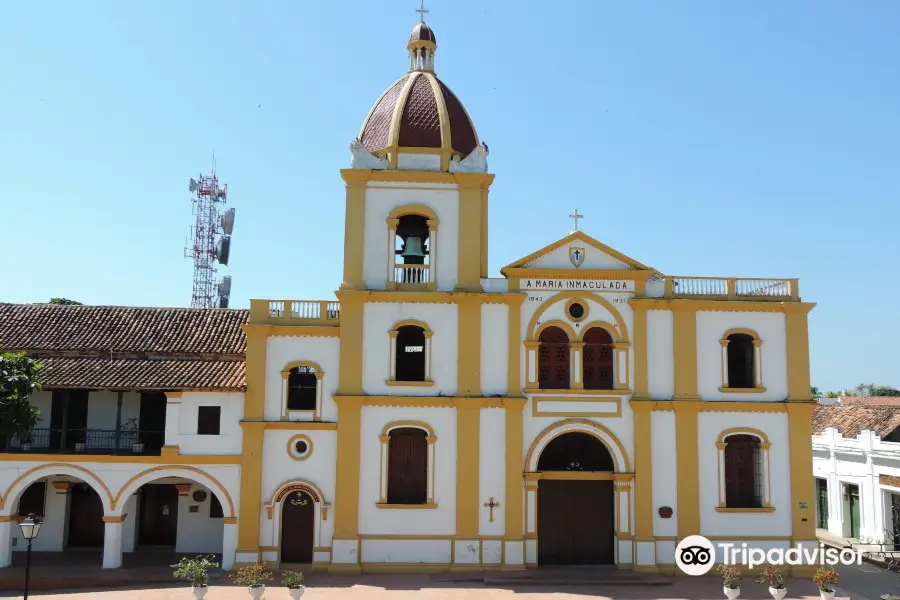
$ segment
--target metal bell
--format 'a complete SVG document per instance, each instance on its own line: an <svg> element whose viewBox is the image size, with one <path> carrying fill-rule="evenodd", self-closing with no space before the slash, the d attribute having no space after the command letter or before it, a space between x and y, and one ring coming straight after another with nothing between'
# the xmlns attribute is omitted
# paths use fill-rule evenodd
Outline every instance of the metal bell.
<svg viewBox="0 0 900 600"><path fill-rule="evenodd" d="M401 254L402 258L424 258L426 255L423 246L422 239L417 236L411 235L404 240L404 245Z"/></svg>

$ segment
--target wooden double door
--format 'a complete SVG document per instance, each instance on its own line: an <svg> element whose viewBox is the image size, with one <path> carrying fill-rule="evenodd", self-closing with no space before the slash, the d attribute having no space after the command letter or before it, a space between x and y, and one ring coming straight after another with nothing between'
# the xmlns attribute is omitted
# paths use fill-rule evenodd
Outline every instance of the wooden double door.
<svg viewBox="0 0 900 600"><path fill-rule="evenodd" d="M146 546L175 546L177 538L178 492L176 486L171 484L145 484L140 491L140 498L138 544Z"/></svg>
<svg viewBox="0 0 900 600"><path fill-rule="evenodd" d="M614 565L614 495L613 482L604 480L545 480L539 481L537 506L538 566L575 565Z"/></svg>
<svg viewBox="0 0 900 600"><path fill-rule="evenodd" d="M72 547L90 547L94 548L103 546L105 529L103 503L97 492L86 483L76 483L71 488L69 494L69 516L67 546Z"/></svg>

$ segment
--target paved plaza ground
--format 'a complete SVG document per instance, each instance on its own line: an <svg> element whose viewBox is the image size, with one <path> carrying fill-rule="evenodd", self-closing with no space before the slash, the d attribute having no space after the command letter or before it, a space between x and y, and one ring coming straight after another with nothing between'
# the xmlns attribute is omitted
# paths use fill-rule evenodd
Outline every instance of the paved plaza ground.
<svg viewBox="0 0 900 600"><path fill-rule="evenodd" d="M598 600L724 600L720 579L709 577L679 577L671 579L671 585L645 585L611 586L600 584L573 586L545 585L508 585L492 586L471 582L439 581L429 575L376 575L357 577L336 577L324 575L310 576L304 600L551 600L587 598ZM110 591L40 592L29 595L36 600L190 600L194 597L188 588L155 584L150 590L145 587ZM810 580L789 581L786 600L818 599L820 595ZM212 586L206 596L206 600L245 600L250 597L245 587ZM741 589L741 599L752 600L772 599L764 586L747 581ZM266 590L266 600L289 600L287 589L279 587L271 587ZM4 598L22 598L14 593L0 594ZM849 598L846 594L837 597Z"/></svg>

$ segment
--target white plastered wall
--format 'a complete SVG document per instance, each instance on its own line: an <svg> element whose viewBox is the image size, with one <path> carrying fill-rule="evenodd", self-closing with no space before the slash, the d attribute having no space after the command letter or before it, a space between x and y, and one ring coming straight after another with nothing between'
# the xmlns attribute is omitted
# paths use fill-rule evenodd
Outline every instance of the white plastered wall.
<svg viewBox="0 0 900 600"><path fill-rule="evenodd" d="M239 423L243 416L244 394L240 392L223 393L217 392L184 392L178 406L178 427L175 439L181 454L205 455L240 455L242 451L242 430ZM221 406L220 435L197 435L199 406ZM171 413L167 413L167 418Z"/></svg>
<svg viewBox="0 0 900 600"><path fill-rule="evenodd" d="M377 407L363 407L361 448L359 525L360 535L382 535L389 534L450 536L455 534L456 524L456 491L457 471L456 408ZM433 480L434 509L383 509L376 506L381 497L382 457L380 437L386 425L398 421L417 421L425 423L432 428L437 439L434 446L434 473L429 475ZM394 557L389 560L383 555L367 555L364 544L362 556L363 562L419 562ZM444 562L449 562L449 554Z"/></svg>
<svg viewBox="0 0 900 600"><path fill-rule="evenodd" d="M363 392L370 395L453 396L457 390L458 311L456 304L400 303L366 303L364 309L363 346ZM391 342L390 331L397 322L411 319L426 323L433 333L430 345L430 373L434 385L429 387L409 386L390 386L385 383L391 375L390 352Z"/></svg>
<svg viewBox="0 0 900 600"><path fill-rule="evenodd" d="M336 466L337 438L335 430L265 430L263 449L265 460L263 464L261 510L260 515L260 545L268 547L279 546L280 534L280 503L274 506L270 519L266 505L270 503L277 490L286 484L295 483L308 484L322 494L322 502L328 506L324 516L320 506L316 507L316 517L314 547L330 547L333 535L334 521L332 506L336 481ZM304 460L297 460L288 452L288 442L297 435L305 436L311 443L312 449Z"/></svg>
<svg viewBox="0 0 900 600"><path fill-rule="evenodd" d="M508 317L509 308L504 304L483 304L481 308L481 388L483 396L491 396L497 394L506 396L508 383L508 364L509 360L508 343L508 332L509 328Z"/></svg>
<svg viewBox="0 0 900 600"><path fill-rule="evenodd" d="M281 421L286 391L281 372L288 363L300 361L314 362L321 367L324 377L319 381L322 388L320 395L320 420L327 422L337 421L337 406L333 399L339 380L339 352L340 342L338 337L282 336L270 336L267 340L265 404L264 412L266 420ZM306 420L313 420L310 415Z"/></svg>
<svg viewBox="0 0 900 600"><path fill-rule="evenodd" d="M375 290L386 289L389 259L388 250L394 248L395 240L388 240L387 218L394 209L406 205L423 205L433 209L439 220L437 250L437 288L444 291L453 289L457 281L459 226L458 192L456 184L390 182L369 183L366 192L366 205L363 278L367 288Z"/></svg>
<svg viewBox="0 0 900 600"><path fill-rule="evenodd" d="M647 312L647 363L648 393L652 399L661 400L671 400L674 395L673 313L671 311L651 310Z"/></svg>
<svg viewBox="0 0 900 600"><path fill-rule="evenodd" d="M785 318L783 313L723 312L699 311L697 315L698 393L703 400L759 401L764 400L783 401L787 396L787 367ZM725 332L733 328L748 328L757 332L763 341L760 351L762 387L766 388L766 392L750 395L719 392L719 388L723 385L723 352L720 342Z"/></svg>
<svg viewBox="0 0 900 600"><path fill-rule="evenodd" d="M556 249L540 257L528 265L529 268L563 268L577 270L570 260L569 249L574 248L583 249L585 254L584 263L577 268L581 270L588 269L621 270L626 271L631 270L624 263L597 248L576 240L567 245Z"/></svg>
<svg viewBox="0 0 900 600"><path fill-rule="evenodd" d="M787 414L782 412L700 412L698 416L698 427L701 534L705 536L752 536L759 537L766 536L779 537L792 535L792 506L790 494L790 454ZM715 510L719 503L719 480L723 475L720 470L718 450L716 444L721 433L731 428L753 428L764 433L770 443L768 465L763 467L769 469L769 495L774 512L766 513L722 513Z"/></svg>

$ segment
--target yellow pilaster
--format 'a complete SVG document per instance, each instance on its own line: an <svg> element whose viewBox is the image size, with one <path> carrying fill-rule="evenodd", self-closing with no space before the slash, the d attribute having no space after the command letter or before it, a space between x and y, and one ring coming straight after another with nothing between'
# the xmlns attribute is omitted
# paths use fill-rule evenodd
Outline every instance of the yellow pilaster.
<svg viewBox="0 0 900 600"><path fill-rule="evenodd" d="M480 403L465 399L456 399L457 415L457 507L457 539L477 540L479 532L479 453L480 431Z"/></svg>
<svg viewBox="0 0 900 600"><path fill-rule="evenodd" d="M483 243L486 239L486 223L482 222L486 215L487 193L494 176L482 173L458 173L453 175L458 183L458 271L457 289L463 291L481 292L482 267L486 262L486 248Z"/></svg>
<svg viewBox="0 0 900 600"><path fill-rule="evenodd" d="M340 303L340 366L338 388L338 395L359 395L363 394L362 385L364 306L364 294L350 291L339 292L335 293Z"/></svg>
<svg viewBox="0 0 900 600"><path fill-rule="evenodd" d="M338 406L338 418L336 464L336 480L334 504L334 541L351 541L357 544L357 565L346 564L334 565L342 573L359 571L359 561L358 532L359 526L359 494L361 438L361 416L364 396L340 396L334 395L334 399Z"/></svg>
<svg viewBox="0 0 900 600"><path fill-rule="evenodd" d="M652 446L651 409L652 403L645 401L632 401L631 406L633 410L634 426L634 463L635 475L634 479L635 509L634 535L637 542L654 541L653 521L652 474Z"/></svg>
<svg viewBox="0 0 900 600"><path fill-rule="evenodd" d="M481 396L481 303L478 295L463 295L458 298L457 304L458 308L458 383L457 396Z"/></svg>
<svg viewBox="0 0 900 600"><path fill-rule="evenodd" d="M346 184L346 200L344 246L344 264L342 289L365 289L363 276L366 202L366 178L369 171L347 170L342 170L341 174ZM343 322L343 306L341 318Z"/></svg>
<svg viewBox="0 0 900 600"><path fill-rule="evenodd" d="M242 439L240 513L241 517L238 522L238 553L259 554L259 516L261 508L263 449L265 389L265 379L267 344L267 328L251 325L243 325L247 340L246 357L246 377L247 389L244 396L244 412L242 424Z"/></svg>
<svg viewBox="0 0 900 600"><path fill-rule="evenodd" d="M784 303L785 318L787 365L788 387L788 401L807 401L811 400L808 325L808 313L816 305L809 303Z"/></svg>
<svg viewBox="0 0 900 600"><path fill-rule="evenodd" d="M524 435L523 415L526 402L526 398L507 398L503 400L506 420L505 427L506 447L505 526L504 541L517 541L522 542L524 538L524 488L523 473L525 469L523 441ZM524 564L524 555L521 562Z"/></svg>
<svg viewBox="0 0 900 600"><path fill-rule="evenodd" d="M511 398L522 396L521 365L522 340L521 335L521 306L525 298L525 294L510 298L508 305L508 364L507 368L508 376L508 385L507 396Z"/></svg>
<svg viewBox="0 0 900 600"><path fill-rule="evenodd" d="M480 278L488 278L488 244L489 240L488 229L488 190L482 190L481 197L481 269Z"/></svg>
<svg viewBox="0 0 900 600"><path fill-rule="evenodd" d="M677 508L676 515L678 526L678 535L681 539L687 536L700 534L700 500L698 426L698 417L699 407L697 402L677 402L673 403L675 411L677 478Z"/></svg>
<svg viewBox="0 0 900 600"><path fill-rule="evenodd" d="M695 307L682 305L677 301L673 301L672 305L673 317L673 345L674 367L674 400L698 400L698 395L696 320L696 311Z"/></svg>
<svg viewBox="0 0 900 600"><path fill-rule="evenodd" d="M648 311L646 306L636 305L633 309L634 318L633 325L634 383L634 399L644 399L649 397L648 390L647 355L647 321ZM636 492L636 497L640 496ZM637 440L641 438L634 438Z"/></svg>
<svg viewBox="0 0 900 600"><path fill-rule="evenodd" d="M816 545L818 540L815 534L815 504L812 446L810 440L812 435L811 416L817 405L813 400L809 402L789 402L786 406L788 414L790 461L790 475L792 518L792 536L794 544L802 543Z"/></svg>

